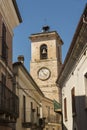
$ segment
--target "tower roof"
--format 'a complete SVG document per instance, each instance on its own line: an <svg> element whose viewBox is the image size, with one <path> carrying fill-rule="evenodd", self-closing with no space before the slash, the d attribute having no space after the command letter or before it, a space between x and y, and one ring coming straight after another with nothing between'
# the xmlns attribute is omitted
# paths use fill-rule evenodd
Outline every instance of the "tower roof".
<svg viewBox="0 0 87 130"><path fill-rule="evenodd" d="M57 32L55 31L46 31L44 32L39 33L31 34L32 35L28 38L32 41L34 41L38 39L38 38L42 38L41 39L46 37L47 38L48 36L48 39L54 38L59 39L61 44L63 44L63 42L61 38ZM48 28L48 27L47 26L47 28Z"/></svg>

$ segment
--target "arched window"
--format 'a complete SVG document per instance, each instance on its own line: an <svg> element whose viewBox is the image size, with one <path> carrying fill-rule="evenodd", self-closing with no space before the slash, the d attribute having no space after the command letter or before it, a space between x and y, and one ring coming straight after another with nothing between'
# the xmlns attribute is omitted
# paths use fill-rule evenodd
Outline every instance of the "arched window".
<svg viewBox="0 0 87 130"><path fill-rule="evenodd" d="M40 46L40 59L47 59L47 46L48 45L44 44Z"/></svg>

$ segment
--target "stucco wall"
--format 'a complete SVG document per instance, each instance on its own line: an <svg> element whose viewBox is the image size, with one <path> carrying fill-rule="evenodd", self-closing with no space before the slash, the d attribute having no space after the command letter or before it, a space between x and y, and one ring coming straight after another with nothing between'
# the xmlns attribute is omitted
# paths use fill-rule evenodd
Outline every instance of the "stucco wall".
<svg viewBox="0 0 87 130"><path fill-rule="evenodd" d="M85 87L87 86L85 86L85 79L84 78L85 73L87 73L87 50L85 56L83 53L81 56L75 67L72 71L72 72L67 79L66 83L64 85L62 91L62 99L63 103L62 101L63 108L62 106L63 111L63 115L64 115L64 98L68 99L67 100L67 121L65 121L64 116L63 117L63 121L66 128L68 128L68 130L72 130L73 128L73 118L74 118L72 114L72 104L71 91L74 86L75 88L75 95L76 111L76 115L75 119L76 121L76 125L78 129L79 130L84 130L82 129L86 130L87 128L87 122L86 124L87 117L87 113L85 101L86 101L85 95L86 95Z"/></svg>

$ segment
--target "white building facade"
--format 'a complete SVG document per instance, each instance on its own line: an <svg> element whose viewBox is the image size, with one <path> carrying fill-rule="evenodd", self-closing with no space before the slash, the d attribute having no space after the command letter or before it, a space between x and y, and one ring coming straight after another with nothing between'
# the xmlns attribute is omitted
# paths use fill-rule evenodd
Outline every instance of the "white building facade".
<svg viewBox="0 0 87 130"><path fill-rule="evenodd" d="M80 20L74 36L70 47L64 62L64 64L62 68L59 76L57 80L58 86L59 84L62 90L62 105L63 123L63 130L87 130L87 6L86 6Z"/></svg>
<svg viewBox="0 0 87 130"><path fill-rule="evenodd" d="M41 117L42 113L41 107L41 102L44 97L43 93L40 90L37 85L24 66L23 63L19 62L17 62L13 64L14 72L16 80L16 84L17 90L16 88L16 93L19 98L19 117L16 124L16 130L40 130L38 129L42 130L44 126L43 127L44 121L44 120L42 116Z"/></svg>

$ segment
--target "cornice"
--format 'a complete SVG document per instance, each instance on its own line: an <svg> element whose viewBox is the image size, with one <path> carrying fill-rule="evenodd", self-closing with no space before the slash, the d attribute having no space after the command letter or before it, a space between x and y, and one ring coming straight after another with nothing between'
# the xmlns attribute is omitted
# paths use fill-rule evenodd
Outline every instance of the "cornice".
<svg viewBox="0 0 87 130"><path fill-rule="evenodd" d="M47 41L47 39L51 40L49 39L55 39L59 40L62 45L63 43L63 42L61 38L57 32L55 31L51 31L47 32L43 32L34 34L30 34L32 35L29 37L30 40L34 42L34 40L35 42L38 38L40 42L40 39L44 38L43 39L45 38Z"/></svg>
<svg viewBox="0 0 87 130"><path fill-rule="evenodd" d="M14 76L13 73L13 72L9 66L0 59L0 63L9 74L12 78Z"/></svg>
<svg viewBox="0 0 87 130"><path fill-rule="evenodd" d="M43 98L44 96L44 95L40 89L39 88L39 87L34 80L27 70L23 64L24 63L19 62L15 62L13 65L13 68L17 67L17 72L19 67L23 72L26 76L27 75L28 78L35 90L36 89L38 93L39 91L40 96L41 94ZM15 73L18 74L18 72Z"/></svg>
<svg viewBox="0 0 87 130"><path fill-rule="evenodd" d="M70 74L73 70L79 59L81 54L82 54L83 50L87 43L87 25L83 20L83 18L84 14L87 19L87 4L86 7L81 17L75 33L72 41L68 52L66 57L62 68L59 75L57 80L56 83L59 84L60 87L63 87L63 85L67 79Z"/></svg>
<svg viewBox="0 0 87 130"><path fill-rule="evenodd" d="M17 5L16 0L12 0L16 13L18 17L20 24L22 21L22 19Z"/></svg>
<svg viewBox="0 0 87 130"><path fill-rule="evenodd" d="M9 30L12 35L13 35L13 30L15 26L16 28L17 24L18 26L21 21L22 21L21 16L18 15L21 13L19 13L17 5L15 0L6 0L8 1L2 0L0 4L0 14L2 15L2 19L4 23L5 23Z"/></svg>

